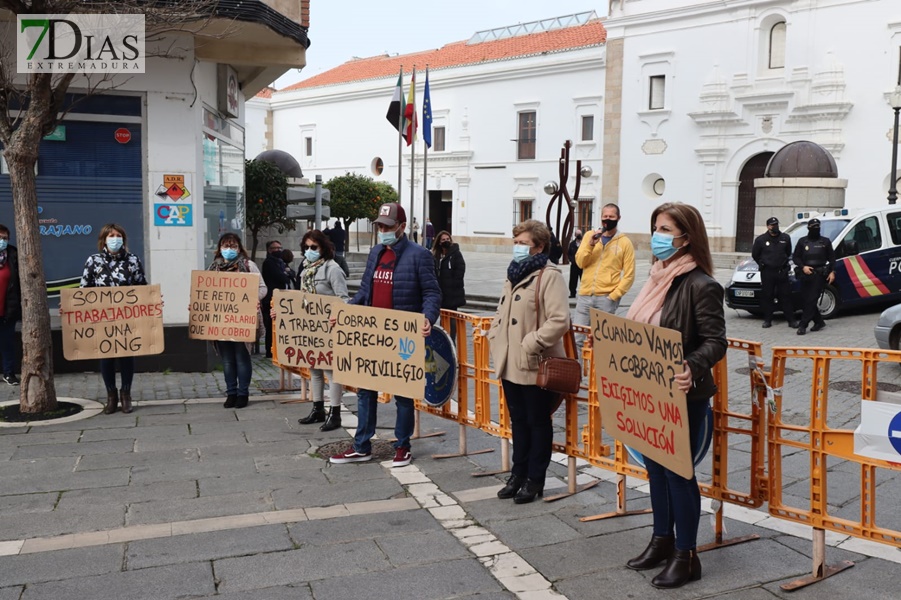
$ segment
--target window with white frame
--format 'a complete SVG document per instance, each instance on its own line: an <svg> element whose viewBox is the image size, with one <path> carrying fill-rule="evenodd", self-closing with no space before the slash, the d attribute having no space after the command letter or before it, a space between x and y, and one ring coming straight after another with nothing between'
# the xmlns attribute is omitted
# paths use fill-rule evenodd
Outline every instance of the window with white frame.
<svg viewBox="0 0 901 600"><path fill-rule="evenodd" d="M594 141L594 115L583 115L581 118L581 141Z"/></svg>
<svg viewBox="0 0 901 600"><path fill-rule="evenodd" d="M517 158L520 160L536 159L537 114L535 111L524 111L518 113Z"/></svg>
<svg viewBox="0 0 901 600"><path fill-rule="evenodd" d="M518 218L515 220L518 222L522 222L526 220L532 219L533 211L532 209L533 205L533 200L517 200L518 210Z"/></svg>
<svg viewBox="0 0 901 600"><path fill-rule="evenodd" d="M653 75L649 77L649 102L648 106L649 110L660 110L665 108L665 89L666 77L663 75Z"/></svg>
<svg viewBox="0 0 901 600"><path fill-rule="evenodd" d="M768 69L781 69L785 67L786 41L786 25L785 21L778 21L771 27L769 35L769 49Z"/></svg>
<svg viewBox="0 0 901 600"><path fill-rule="evenodd" d="M305 144L305 148L304 152L306 157L311 157L313 153L313 137L305 137L304 140Z"/></svg>
<svg viewBox="0 0 901 600"><path fill-rule="evenodd" d="M438 152L445 151L445 138L446 130L444 126L433 126L432 146L432 150Z"/></svg>

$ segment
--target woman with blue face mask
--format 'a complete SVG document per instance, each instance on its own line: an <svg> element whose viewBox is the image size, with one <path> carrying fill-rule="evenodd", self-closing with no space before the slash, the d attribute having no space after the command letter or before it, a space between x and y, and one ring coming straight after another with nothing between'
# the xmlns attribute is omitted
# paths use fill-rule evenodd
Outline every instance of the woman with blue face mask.
<svg viewBox="0 0 901 600"><path fill-rule="evenodd" d="M304 236L301 243L301 248L304 254L303 268L298 278L300 290L312 294L335 296L346 302L350 299L347 287L345 273L339 264L334 260L335 254L334 245L324 233L318 230L310 230ZM300 424L324 423L320 426L320 431L330 431L341 427L341 402L343 395L343 386L334 381L331 370L317 369L310 369L313 401L313 407L309 415L298 420ZM324 407L324 380L327 375L329 379L329 410L327 416ZM271 317L275 319L275 310L273 306Z"/></svg>
<svg viewBox="0 0 901 600"><path fill-rule="evenodd" d="M252 365L250 357L251 343L221 340L213 342L216 351L222 359L226 390L225 408L245 408L249 400L249 386L252 374ZM214 260L207 270L225 272L260 273L259 267L248 257L238 234L228 232L220 236ZM267 295L267 289L262 277L259 276L258 300L262 300Z"/></svg>
<svg viewBox="0 0 901 600"><path fill-rule="evenodd" d="M90 256L86 262L79 287L108 287L148 285L141 260L129 251L127 245L127 235L121 224L109 223L102 227L98 237L98 253ZM120 357L100 360L100 370L107 392L107 401L103 413L110 414L117 412L120 400L123 414L133 411L131 389L134 373L134 357ZM117 389L116 380L116 363L120 369L121 387Z"/></svg>
<svg viewBox="0 0 901 600"><path fill-rule="evenodd" d="M513 259L508 267L502 295L488 335L496 375L501 381L512 429L513 459L512 473L505 485L497 494L500 499L513 499L516 504L531 502L543 494L546 471L550 463L553 438L552 413L559 395L536 386L540 360L544 357L564 357L563 336L571 327L568 299L568 287L560 270L549 262L548 252L551 244L551 233L546 225L536 220L526 220L513 229Z"/></svg>
<svg viewBox="0 0 901 600"><path fill-rule="evenodd" d="M687 417L692 457L697 452L698 432L706 417L710 400L716 391L711 369L725 355L727 346L725 328L722 286L712 277L713 267L706 230L702 217L695 207L680 203L666 203L654 210L651 219L653 260L649 279L631 305L626 318L672 329L681 333L684 360L682 372L675 375L673 382L686 394ZM646 570L665 563L665 568L650 582L657 588L674 588L701 578L701 567L696 548L700 511L700 494L696 476L687 479L644 456L650 487L650 496L653 515L653 533L650 543L642 553L627 562L627 567L636 570Z"/></svg>

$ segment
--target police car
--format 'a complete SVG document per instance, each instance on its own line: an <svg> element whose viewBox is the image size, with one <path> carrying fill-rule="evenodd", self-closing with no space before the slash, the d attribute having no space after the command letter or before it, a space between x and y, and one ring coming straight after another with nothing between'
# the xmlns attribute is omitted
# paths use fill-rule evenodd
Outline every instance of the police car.
<svg viewBox="0 0 901 600"><path fill-rule="evenodd" d="M901 205L850 212L845 208L823 213L810 212L798 213L797 218L785 231L791 239L793 250L799 239L807 234L807 221L815 216L821 220L821 234L832 241L836 259L834 283L826 287L819 301L819 311L824 318L832 318L841 310L852 307L901 300ZM745 310L756 315L762 315L761 300L761 282L758 264L749 257L738 265L726 290L726 303L730 308ZM795 310L801 310L800 284L795 278L793 264L790 275Z"/></svg>

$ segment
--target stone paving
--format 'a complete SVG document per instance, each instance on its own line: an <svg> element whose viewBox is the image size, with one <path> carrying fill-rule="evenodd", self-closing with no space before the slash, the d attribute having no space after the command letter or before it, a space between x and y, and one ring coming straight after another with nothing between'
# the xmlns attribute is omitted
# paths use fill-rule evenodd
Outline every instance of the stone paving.
<svg viewBox="0 0 901 600"><path fill-rule="evenodd" d="M439 460L431 456L459 451L459 427L427 414L421 416L422 435L443 430L444 435L414 440L414 464L393 470L388 462L330 466L317 451L321 445L349 438L354 425L355 397L345 394L345 429L326 433L297 423L310 405L294 403L300 393L264 393L256 384L248 409L222 409L222 373L139 373L134 384L135 412L39 426L0 428L0 600L129 598L354 599L361 597L502 599L675 598L898 598L895 575L901 554L895 547L829 533L827 561L853 560L856 567L789 595L778 586L810 573L811 529L770 517L767 512L726 505L727 537L757 533L759 540L702 554L704 578L675 591L659 592L648 583L656 572L632 572L622 562L642 549L650 535L649 514L583 523L579 518L615 510L616 490L611 473L579 462L579 483L599 479L597 487L557 502L517 505L495 498L504 476L472 477L500 467L501 442L477 431L467 432L467 450L492 452ZM773 346L822 345L875 348L872 332L879 310L833 319L825 331L799 338L781 322L764 331L760 319L726 309L728 336L763 342L766 361ZM860 381L860 368L836 365L830 374L830 416L837 426L850 427L857 417L860 394L844 383ZM467 292L496 297L508 259L506 255L468 254ZM857 471L842 464L829 465L831 510L859 513ZM810 396L810 365L799 359L785 385L785 401L800 419ZM99 373L57 376L59 395L99 400L103 394ZM786 460L786 500L806 501L809 459L801 453ZM876 492L887 498L888 526L899 529L899 480L881 472ZM549 473L548 494L565 489L566 457L556 456ZM646 483L628 480L629 509L648 508ZM254 384L278 380L278 370L260 356L254 358ZM729 476L741 483L747 443L735 442ZM747 381L730 364L730 397L748 398ZM379 406L379 436L390 438L394 415L393 405ZM901 386L901 367L879 370L879 386ZM700 544L712 541L712 522L706 515L701 521ZM16 400L18 389L3 386L0 400ZM623 301L622 314L639 289L639 282ZM725 284L730 272L716 273Z"/></svg>

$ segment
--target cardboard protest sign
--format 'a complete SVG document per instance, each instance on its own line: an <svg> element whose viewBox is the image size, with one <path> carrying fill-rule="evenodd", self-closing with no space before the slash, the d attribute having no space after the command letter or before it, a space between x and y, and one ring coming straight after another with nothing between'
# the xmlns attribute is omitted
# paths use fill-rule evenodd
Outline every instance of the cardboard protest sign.
<svg viewBox="0 0 901 600"><path fill-rule="evenodd" d="M164 351L162 298L159 285L104 287L65 289L61 290L60 310L62 323L63 350L66 360L78 360L159 354Z"/></svg>
<svg viewBox="0 0 901 600"><path fill-rule="evenodd" d="M259 274L194 270L191 275L189 326L189 339L252 342L256 340L258 304Z"/></svg>
<svg viewBox="0 0 901 600"><path fill-rule="evenodd" d="M334 306L336 325L332 332L334 342L333 355L334 378L336 382L360 388L379 391L411 398L422 398L425 387L425 339L422 334L424 316L418 313L342 304Z"/></svg>
<svg viewBox="0 0 901 600"><path fill-rule="evenodd" d="M286 366L325 369L331 369L333 361L333 339L330 329L329 320L338 306L346 304L339 298L296 291L274 290L272 304L276 313L274 328L277 352L276 357L278 364Z"/></svg>
<svg viewBox="0 0 901 600"><path fill-rule="evenodd" d="M591 309L591 329L595 358L595 376L599 397L603 427L609 435L685 478L692 478L693 471L685 393L680 391L673 380L673 376L684 371L681 334L673 330L633 321Z"/></svg>

